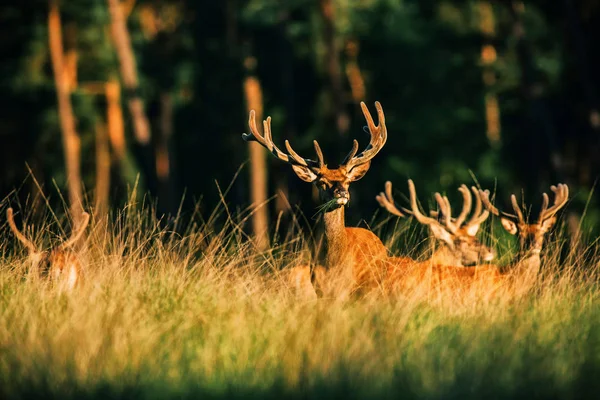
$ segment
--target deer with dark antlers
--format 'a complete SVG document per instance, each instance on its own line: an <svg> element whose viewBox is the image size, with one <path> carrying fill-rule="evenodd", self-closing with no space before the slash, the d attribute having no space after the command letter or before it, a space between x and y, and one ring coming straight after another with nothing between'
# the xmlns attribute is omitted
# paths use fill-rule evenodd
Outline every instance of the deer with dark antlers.
<svg viewBox="0 0 600 400"><path fill-rule="evenodd" d="M396 206L392 192L392 183L388 180L385 185L385 192L381 192L376 198L380 205L391 214L401 218L412 216L420 223L429 227L431 235L441 244L432 255L428 261L434 264L464 266L469 266L493 260L495 256L495 251L478 240L476 236L480 226L489 217L489 212L483 209L481 200L475 187L471 188L476 198L475 210L467 222L467 217L472 209L472 194L464 183L459 188L463 198L463 207L458 217L452 218L452 211L448 197L435 192L435 198L440 211L430 211L431 218L421 213L418 206L415 186L412 180L408 180L411 210L402 207L402 211Z"/></svg>
<svg viewBox="0 0 600 400"><path fill-rule="evenodd" d="M383 147L387 139L387 132L383 110L379 102L375 103L378 116L378 125L376 125L365 103L361 101L361 106L370 134L370 143L362 152L358 153L359 147L358 141L354 139L352 149L337 168L331 168L325 163L322 151L317 141L313 141L317 161L302 157L294 151L289 142L285 141L286 153L273 144L270 117L263 121L263 135L257 128L254 110L250 111L249 126L251 133L241 135L245 141L257 141L278 159L289 164L298 177L304 181L315 184L319 191L325 229L326 249L325 268L318 267L313 275L313 280L322 294L344 297L357 289L374 285L377 279L377 267L379 260L387 258L387 250L379 238L372 232L366 229L345 226L344 210L350 199L349 187L351 183L360 179L367 173L373 158ZM327 279L318 279L325 275L326 270Z"/></svg>
<svg viewBox="0 0 600 400"><path fill-rule="evenodd" d="M72 290L81 279L81 264L79 256L71 249L82 237L89 222L90 216L88 213L83 213L83 220L78 229L74 229L70 238L54 249L48 250L41 250L18 229L14 221L13 209L9 207L6 213L9 226L17 239L27 248L30 265L28 275L35 278L39 277L47 279L62 289Z"/></svg>

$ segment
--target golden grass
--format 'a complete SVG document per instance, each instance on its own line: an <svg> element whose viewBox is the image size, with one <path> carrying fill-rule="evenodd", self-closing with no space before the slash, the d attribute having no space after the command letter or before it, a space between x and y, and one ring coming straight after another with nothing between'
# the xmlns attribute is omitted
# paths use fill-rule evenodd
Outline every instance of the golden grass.
<svg viewBox="0 0 600 400"><path fill-rule="evenodd" d="M204 221L196 214L188 227L177 227L178 219L166 224L151 217L151 210L128 207L102 220L93 221L85 253L87 264L83 284L71 293L60 292L41 281L27 281L24 255L5 228L1 234L3 259L0 263L0 398L95 398L238 397L279 398L283 397L406 398L575 398L598 394L600 387L600 318L597 255L591 247L587 253L562 257L562 239L550 241L540 282L530 296L514 302L440 299L433 301L430 295L367 296L344 302L322 299L315 301L296 297L285 276L285 268L310 261L309 250L295 231L268 252L257 252L241 228L250 210L232 216L222 209ZM179 235L161 225L176 227ZM38 229L53 230L52 223Z"/></svg>

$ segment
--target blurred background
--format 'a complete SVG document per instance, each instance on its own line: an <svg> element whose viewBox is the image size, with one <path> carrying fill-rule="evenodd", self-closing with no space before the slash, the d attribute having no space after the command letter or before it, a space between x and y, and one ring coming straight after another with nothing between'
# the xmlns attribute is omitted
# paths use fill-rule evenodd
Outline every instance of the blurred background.
<svg viewBox="0 0 600 400"><path fill-rule="evenodd" d="M142 0L6 1L0 5L0 86L3 94L0 110L0 198L44 213L47 198L51 207L82 202L99 213L124 203L132 186L155 199L157 214L189 213L200 203L201 212L210 213L221 199L215 182L224 191L239 172L225 199L233 209L273 200L256 212L252 228L260 236L266 227L289 220L289 210L301 210L309 221L315 211L314 190L257 145L244 142L249 109L255 109L260 119L271 116L274 141L282 146L286 138L303 157L314 158L312 139L319 140L329 166L337 166L357 138L364 149L369 140L358 102L365 101L374 115L374 100L382 102L390 138L364 179L353 184L347 223L355 226L362 218L370 222L378 207L374 198L391 179L400 201L407 191L406 178L414 179L421 201L430 203L435 191L445 192L458 207L458 185L475 184L498 191L497 204L506 207L511 193L522 194L535 211L541 206L541 193L557 182L569 183L572 198L565 221L573 234L578 234L582 215L584 232L593 231L600 218L600 200L592 192L600 171L600 51L600 2L593 0L527 1L339 0L232 0L146 1Z"/></svg>

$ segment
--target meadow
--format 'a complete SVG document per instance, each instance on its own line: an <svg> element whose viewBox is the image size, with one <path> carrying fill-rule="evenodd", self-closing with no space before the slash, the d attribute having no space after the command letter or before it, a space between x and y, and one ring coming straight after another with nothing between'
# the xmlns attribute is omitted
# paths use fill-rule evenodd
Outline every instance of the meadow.
<svg viewBox="0 0 600 400"><path fill-rule="evenodd" d="M258 251L242 229L252 210L232 213L221 207L204 220L197 212L188 226L178 226L178 217L166 224L153 218L151 207L128 207L93 221L85 247L86 269L83 283L72 292L60 292L43 281L28 278L26 257L5 224L1 228L0 295L0 398L90 399L101 398L319 398L494 399L515 398L574 399L595 397L600 391L600 291L597 284L599 264L594 245L572 252L559 232L546 245L543 273L531 295L516 301L446 301L418 295L371 295L342 302L330 299L311 299L297 296L285 277L287 268L310 260L310 247L296 230L277 240L269 251ZM58 224L51 218L36 228L36 241L57 242ZM387 241L399 250L399 235L412 232L403 228Z"/></svg>

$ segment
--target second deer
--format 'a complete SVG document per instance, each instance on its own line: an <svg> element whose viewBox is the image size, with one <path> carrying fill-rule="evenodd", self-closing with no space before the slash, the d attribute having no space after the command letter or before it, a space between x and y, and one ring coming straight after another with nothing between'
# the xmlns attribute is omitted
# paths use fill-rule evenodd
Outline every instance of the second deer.
<svg viewBox="0 0 600 400"><path fill-rule="evenodd" d="M28 275L35 278L39 277L48 279L61 289L72 290L81 279L81 264L78 255L71 249L82 237L89 222L90 216L88 213L83 213L83 220L78 229L74 229L70 238L56 248L49 250L41 250L18 229L14 221L13 208L8 208L6 213L9 226L16 237L28 250L28 256L30 264Z"/></svg>
<svg viewBox="0 0 600 400"><path fill-rule="evenodd" d="M439 218L427 217L420 212L417 203L415 185L409 178L408 183L410 195L411 210L396 207L392 192L392 185L390 181L386 181L385 192L380 193L376 198L380 205L390 213L401 218L410 215L414 216L419 223L428 226L433 237L442 244L433 254L428 261L434 264L464 266L473 265L493 260L495 256L495 251L478 240L476 236L480 226L489 217L489 212L483 209L481 200L475 187L472 188L476 200L475 209L470 219L466 220L472 208L472 195L465 184L458 188L463 198L463 206L461 212L457 218L453 219L450 203L447 197L435 192L435 197L440 209ZM431 214L437 216L436 211Z"/></svg>

